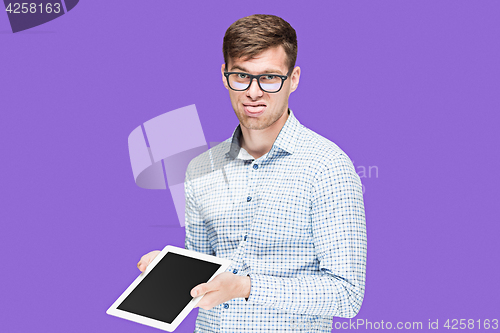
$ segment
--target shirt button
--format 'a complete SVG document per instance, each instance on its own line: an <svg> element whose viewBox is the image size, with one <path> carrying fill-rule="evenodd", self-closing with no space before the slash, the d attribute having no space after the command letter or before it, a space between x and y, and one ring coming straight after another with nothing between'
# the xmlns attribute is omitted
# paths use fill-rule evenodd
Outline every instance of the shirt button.
<svg viewBox="0 0 500 333"><path fill-rule="evenodd" d="M247 235L244 236L244 241L248 240L247 239Z"/></svg>
<svg viewBox="0 0 500 333"><path fill-rule="evenodd" d="M229 304L225 303L224 302L224 306L223 304L224 309L228 309L229 308Z"/></svg>
<svg viewBox="0 0 500 333"><path fill-rule="evenodd" d="M250 196L247 197L247 202L251 201L252 199L252 197Z"/></svg>
<svg viewBox="0 0 500 333"><path fill-rule="evenodd" d="M237 274L238 270L236 269L234 269L233 272L233 274Z"/></svg>
<svg viewBox="0 0 500 333"><path fill-rule="evenodd" d="M258 169L258 165L256 164L254 164L253 167L256 171Z"/></svg>

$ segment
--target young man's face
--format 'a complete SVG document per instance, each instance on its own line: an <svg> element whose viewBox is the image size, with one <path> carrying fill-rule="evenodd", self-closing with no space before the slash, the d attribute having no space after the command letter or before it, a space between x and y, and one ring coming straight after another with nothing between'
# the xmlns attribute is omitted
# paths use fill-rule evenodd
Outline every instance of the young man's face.
<svg viewBox="0 0 500 333"><path fill-rule="evenodd" d="M245 91L235 91L229 88L227 81L224 75L225 65L223 64L221 69L223 76L223 81L225 86L229 91L232 106L240 122L241 126L251 130L262 130L269 127L285 115L285 112L288 108L288 100L289 96L298 86L300 74L300 67L295 67L293 71L284 82L282 89L276 93L263 92L254 78L250 87ZM288 70L287 63L287 56L282 46L278 46L266 50L253 58L244 60L240 58L234 59L229 59L227 72L241 72L255 75L267 73L274 74L287 75Z"/></svg>

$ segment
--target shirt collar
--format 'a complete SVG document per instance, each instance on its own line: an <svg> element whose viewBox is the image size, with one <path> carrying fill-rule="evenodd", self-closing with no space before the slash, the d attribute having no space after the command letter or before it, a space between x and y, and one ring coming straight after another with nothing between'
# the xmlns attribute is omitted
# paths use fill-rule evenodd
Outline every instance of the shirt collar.
<svg viewBox="0 0 500 333"><path fill-rule="evenodd" d="M272 157L276 152L283 151L289 154L293 154L295 149L297 139L298 139L300 128L300 123L295 117L291 109L288 109L289 115L286 122L282 128L271 149L267 155L267 157ZM242 133L240 125L239 124L233 133L231 140L230 148L226 155L231 159L236 159L240 153L241 147L239 143Z"/></svg>

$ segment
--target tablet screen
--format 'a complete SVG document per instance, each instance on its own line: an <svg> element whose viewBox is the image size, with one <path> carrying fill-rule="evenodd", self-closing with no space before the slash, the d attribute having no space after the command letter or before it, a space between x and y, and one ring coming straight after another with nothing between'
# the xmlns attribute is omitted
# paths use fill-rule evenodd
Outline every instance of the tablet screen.
<svg viewBox="0 0 500 333"><path fill-rule="evenodd" d="M120 304L117 308L122 310L171 324L179 314L192 299L190 292L196 285L207 282L222 265L193 258L174 253L168 252L148 274L124 300Z"/></svg>

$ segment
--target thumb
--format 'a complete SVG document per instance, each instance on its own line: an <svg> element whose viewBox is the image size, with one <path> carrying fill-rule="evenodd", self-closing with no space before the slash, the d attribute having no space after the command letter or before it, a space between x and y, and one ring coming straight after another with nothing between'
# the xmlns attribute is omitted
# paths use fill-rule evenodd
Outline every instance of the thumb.
<svg viewBox="0 0 500 333"><path fill-rule="evenodd" d="M148 263L146 263L142 260L140 260L137 265L138 269L142 272L144 272L147 267Z"/></svg>
<svg viewBox="0 0 500 333"><path fill-rule="evenodd" d="M193 288L190 293L192 297L197 297L204 294L208 291L207 288L207 283L203 283Z"/></svg>
<svg viewBox="0 0 500 333"><path fill-rule="evenodd" d="M137 265L138 269L142 272L144 272L149 264L153 261L160 252L161 251L155 250L157 251L153 251L141 257L141 258Z"/></svg>

